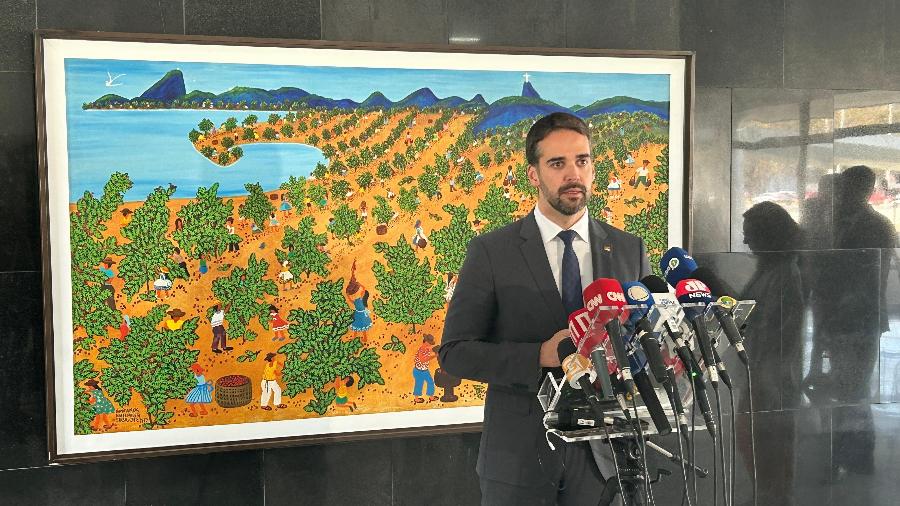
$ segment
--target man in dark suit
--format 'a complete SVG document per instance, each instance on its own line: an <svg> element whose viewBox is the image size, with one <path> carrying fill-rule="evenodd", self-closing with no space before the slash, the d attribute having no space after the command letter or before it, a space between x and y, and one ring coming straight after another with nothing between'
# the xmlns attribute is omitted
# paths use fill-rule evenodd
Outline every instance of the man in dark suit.
<svg viewBox="0 0 900 506"><path fill-rule="evenodd" d="M551 451L545 439L541 408L535 396L545 371L559 371L558 343L568 338L567 317L581 302L581 290L596 278L609 277L623 281L636 280L651 273L642 239L590 218L586 208L595 174L591 157L590 130L582 120L570 114L554 113L535 122L526 139L529 182L539 190L538 204L531 214L505 227L472 239L448 310L439 358L442 369L455 376L488 383L480 451L476 470L480 478L483 504L496 505L556 504L573 505L597 504L606 483L587 443L557 444L557 451Z"/></svg>

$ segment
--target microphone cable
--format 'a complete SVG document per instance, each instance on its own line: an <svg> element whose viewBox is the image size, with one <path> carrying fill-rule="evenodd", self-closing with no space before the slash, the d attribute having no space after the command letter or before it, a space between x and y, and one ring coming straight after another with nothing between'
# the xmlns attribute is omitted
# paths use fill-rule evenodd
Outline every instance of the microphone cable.
<svg viewBox="0 0 900 506"><path fill-rule="evenodd" d="M695 427L696 403L692 403L691 408L691 424L689 428L690 430L690 463L695 464L696 450L695 439L696 429ZM697 491L697 474L696 470L692 469L692 482L693 496L695 503L699 505L699 497Z"/></svg>
<svg viewBox="0 0 900 506"><path fill-rule="evenodd" d="M637 406L635 396L632 395L631 400L633 409L634 409L638 434L641 445L641 453L644 477L645 481L645 497L648 505L652 505L655 506L655 499L653 498L652 489L650 482L649 470L646 457L646 444L640 418L637 415Z"/></svg>
<svg viewBox="0 0 900 506"><path fill-rule="evenodd" d="M614 448L612 439L609 432L608 428L605 422L602 423L609 447L615 469L617 484L618 482L619 492L622 499L623 506L628 506L626 501L624 489L622 485L621 476Z"/></svg>
<svg viewBox="0 0 900 506"><path fill-rule="evenodd" d="M676 397L680 395L674 374L669 376L672 390L667 392L673 412L676 416L676 431L678 442L678 456L680 460L680 466L682 471L683 485L683 491L682 506L684 503L684 498L687 497L688 501L688 506L693 506L689 496L686 460L684 453L685 450L682 438L688 438L687 434L682 434L681 427L683 427L678 418L679 414L677 413L676 406L680 404L680 398L676 402Z"/></svg>
<svg viewBox="0 0 900 506"><path fill-rule="evenodd" d="M748 361L746 365L748 385L749 410L750 443L752 460L753 496L753 505L757 506L757 466L755 446L754 414L752 388L751 369Z"/></svg>
<svg viewBox="0 0 900 506"><path fill-rule="evenodd" d="M691 406L690 447L690 459L691 463L696 464L696 431L695 424L696 408L699 403L700 393L696 385L703 382L702 372L696 369L689 363L685 365L685 369L692 381L692 392L694 397L694 401ZM694 499L699 506L699 499L697 481L697 474L695 469L692 473L692 484ZM715 434L713 437L715 443Z"/></svg>
<svg viewBox="0 0 900 506"><path fill-rule="evenodd" d="M728 478L725 459L724 440L724 435L720 429L719 435L714 439L714 460L713 464L715 470L715 461L716 441L718 444L718 448L720 465L722 469L723 486L722 490L724 505L729 506L728 495ZM719 420L719 426L722 427L722 415L720 394L717 388L713 388L716 401L717 417ZM717 483L714 487L714 505L718 505L717 498ZM719 472L716 469L715 474Z"/></svg>
<svg viewBox="0 0 900 506"><path fill-rule="evenodd" d="M735 398L733 390L729 388L729 393L731 412L731 452L729 462L729 469L731 478L730 485L730 490L729 494L730 498L730 504L734 506L735 488L736 475L735 472L736 450L736 421Z"/></svg>

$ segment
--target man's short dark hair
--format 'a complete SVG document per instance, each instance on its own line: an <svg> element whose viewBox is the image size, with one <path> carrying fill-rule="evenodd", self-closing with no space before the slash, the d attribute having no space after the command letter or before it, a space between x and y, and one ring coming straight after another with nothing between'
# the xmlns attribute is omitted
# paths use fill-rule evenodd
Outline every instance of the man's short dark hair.
<svg viewBox="0 0 900 506"><path fill-rule="evenodd" d="M561 112L555 112L541 118L530 128L526 138L526 160L531 165L537 167L540 155L538 152L537 144L554 131L564 129L571 130L586 136L590 144L591 137L589 127L582 119L569 113Z"/></svg>
<svg viewBox="0 0 900 506"><path fill-rule="evenodd" d="M870 167L863 165L857 165L845 169L840 175L841 190L843 194L843 199L847 201L867 201L870 195L873 193L876 181L876 174Z"/></svg>

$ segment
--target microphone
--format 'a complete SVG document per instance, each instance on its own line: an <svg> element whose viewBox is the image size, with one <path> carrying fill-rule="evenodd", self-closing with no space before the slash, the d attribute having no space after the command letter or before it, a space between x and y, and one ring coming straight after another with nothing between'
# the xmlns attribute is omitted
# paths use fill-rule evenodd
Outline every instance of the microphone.
<svg viewBox="0 0 900 506"><path fill-rule="evenodd" d="M611 398L615 395L609 376L615 373L617 367L614 359L607 351L608 339L602 341L597 332L592 332L589 315L587 309L581 309L572 313L569 317L568 326L571 336L571 341L581 355L590 358L599 381L599 394L605 398ZM592 345L588 343L596 343Z"/></svg>
<svg viewBox="0 0 900 506"><path fill-rule="evenodd" d="M583 292L584 304L594 325L601 325L605 328L617 362L622 379L629 393L634 391L634 381L625 346L621 323L629 317L628 310L624 308L625 298L621 285L617 280L610 278L599 278L586 287Z"/></svg>
<svg viewBox="0 0 900 506"><path fill-rule="evenodd" d="M634 375L634 381L638 391L641 396L659 435L665 435L670 433L672 429L658 396L658 395L651 382L647 372L643 370Z"/></svg>
<svg viewBox="0 0 900 506"><path fill-rule="evenodd" d="M715 362L712 356L712 350L703 315L704 306L700 307L684 307L686 318L691 322L698 340L704 360L713 388L717 388L718 382L718 373L715 367ZM678 300L684 304L695 302L707 304L711 299L708 293L708 288L701 282L691 279L685 279L678 282L676 289ZM712 436L716 438L716 425L713 418L705 386L702 377L694 377L695 394L708 430Z"/></svg>
<svg viewBox="0 0 900 506"><path fill-rule="evenodd" d="M666 273L668 281L673 287L688 279L693 279L704 285L704 290L710 297L705 297L701 300L686 301L681 299L682 293L676 292L680 302L703 302L709 305L712 301L712 293L722 294L727 291L727 285L709 269L702 267L698 267L694 259L682 248L674 247L668 250L664 256L665 260L665 268L661 260L661 268L667 269ZM705 325L705 320L698 320L690 318L699 342L704 361L710 374L710 379L715 389L718 382L718 375L723 372L727 375L724 363L712 345L708 330ZM743 339L728 309L724 309L718 304L713 304L712 310L730 343L734 346L742 362L748 363L746 352L743 345ZM720 301L730 309L728 302L735 300L726 296ZM723 381L731 388L730 376L726 381L723 376ZM694 297L701 297L698 293Z"/></svg>
<svg viewBox="0 0 900 506"><path fill-rule="evenodd" d="M722 296L717 300L717 304L713 306L713 311L730 343L735 349L739 358L745 365L749 365L749 359L743 343L743 337L731 314L733 308L737 301L733 298L729 296Z"/></svg>
<svg viewBox="0 0 900 506"><path fill-rule="evenodd" d="M575 389L582 389L587 393L594 389L592 384L596 377L596 372L592 366L590 360L576 352L572 343L567 341L561 341L557 349L560 360L565 377L570 386Z"/></svg>
<svg viewBox="0 0 900 506"><path fill-rule="evenodd" d="M730 376L724 363L715 347L712 348L713 354L715 361L716 367L718 371L723 383L725 383L729 390L733 389L732 381L731 383Z"/></svg>
<svg viewBox="0 0 900 506"><path fill-rule="evenodd" d="M676 289L676 295L684 310L687 319L691 324L698 341L705 368L715 389L717 388L719 379L712 351L711 341L705 321L704 312L712 300L708 287L700 281L691 278L678 281ZM699 307L690 304L701 304Z"/></svg>
<svg viewBox="0 0 900 506"><path fill-rule="evenodd" d="M668 285L665 280L658 276L654 275L647 275L639 281L653 294L664 293L668 293L669 289Z"/></svg>
<svg viewBox="0 0 900 506"><path fill-rule="evenodd" d="M635 330L634 336L636 336L643 350L652 373L657 382L661 384L668 380L665 370L665 364L661 352L661 346L654 332L653 324L649 321L650 309L655 303L652 295L646 286L640 282L628 282L623 284L626 303L630 305L637 305L642 304L648 306L641 316L641 311L632 310L628 321L633 323Z"/></svg>
<svg viewBox="0 0 900 506"><path fill-rule="evenodd" d="M736 349L739 359L746 365L750 364L743 342L743 337L733 319L730 312L734 299L725 295L729 291L726 284L708 268L698 267L694 259L681 248L674 247L667 251L660 263L661 269L665 272L667 281L673 286L683 279L692 278L703 282L709 289L710 293L720 296L719 303L726 306L726 309L715 304L713 311L731 345ZM728 302L732 302L729 307Z"/></svg>
<svg viewBox="0 0 900 506"><path fill-rule="evenodd" d="M677 422L680 426L682 434L685 438L689 430L686 411L678 391L677 381L674 370L672 368L668 368L666 372L669 380L665 385L669 386L666 389L668 395L677 415Z"/></svg>
<svg viewBox="0 0 900 506"><path fill-rule="evenodd" d="M656 309L661 315L654 330L665 330L675 346L675 350L684 367L690 372L699 372L700 368L690 350L681 330L681 322L684 316L683 310L676 297L669 292L668 284L661 278L651 274L641 280L653 294Z"/></svg>
<svg viewBox="0 0 900 506"><path fill-rule="evenodd" d="M566 378L570 386L584 392L590 406L599 423L603 423L604 417L605 416L597 394L592 384L593 378L596 378L596 374L589 360L577 352L574 343L568 340L563 340L558 343L557 352Z"/></svg>
<svg viewBox="0 0 900 506"><path fill-rule="evenodd" d="M666 281L672 286L676 286L678 282L689 277L697 268L696 261L689 255L687 251L679 247L672 247L663 255L660 261L660 268Z"/></svg>

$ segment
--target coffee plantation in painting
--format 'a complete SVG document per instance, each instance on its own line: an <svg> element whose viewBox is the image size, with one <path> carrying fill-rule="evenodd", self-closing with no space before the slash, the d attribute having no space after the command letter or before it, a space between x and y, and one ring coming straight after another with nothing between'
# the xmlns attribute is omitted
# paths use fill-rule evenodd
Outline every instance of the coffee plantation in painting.
<svg viewBox="0 0 900 506"><path fill-rule="evenodd" d="M592 216L645 238L654 266L669 242L669 75L347 68L71 59L66 60L72 292L75 435L425 410L483 404L484 386L441 372L434 354L468 241L528 214L536 203L536 190L526 179L525 135L537 116L567 110L584 119L591 129L596 176L589 207ZM434 384L414 385L415 362L428 366ZM106 74L119 76L116 83L104 82Z"/></svg>

